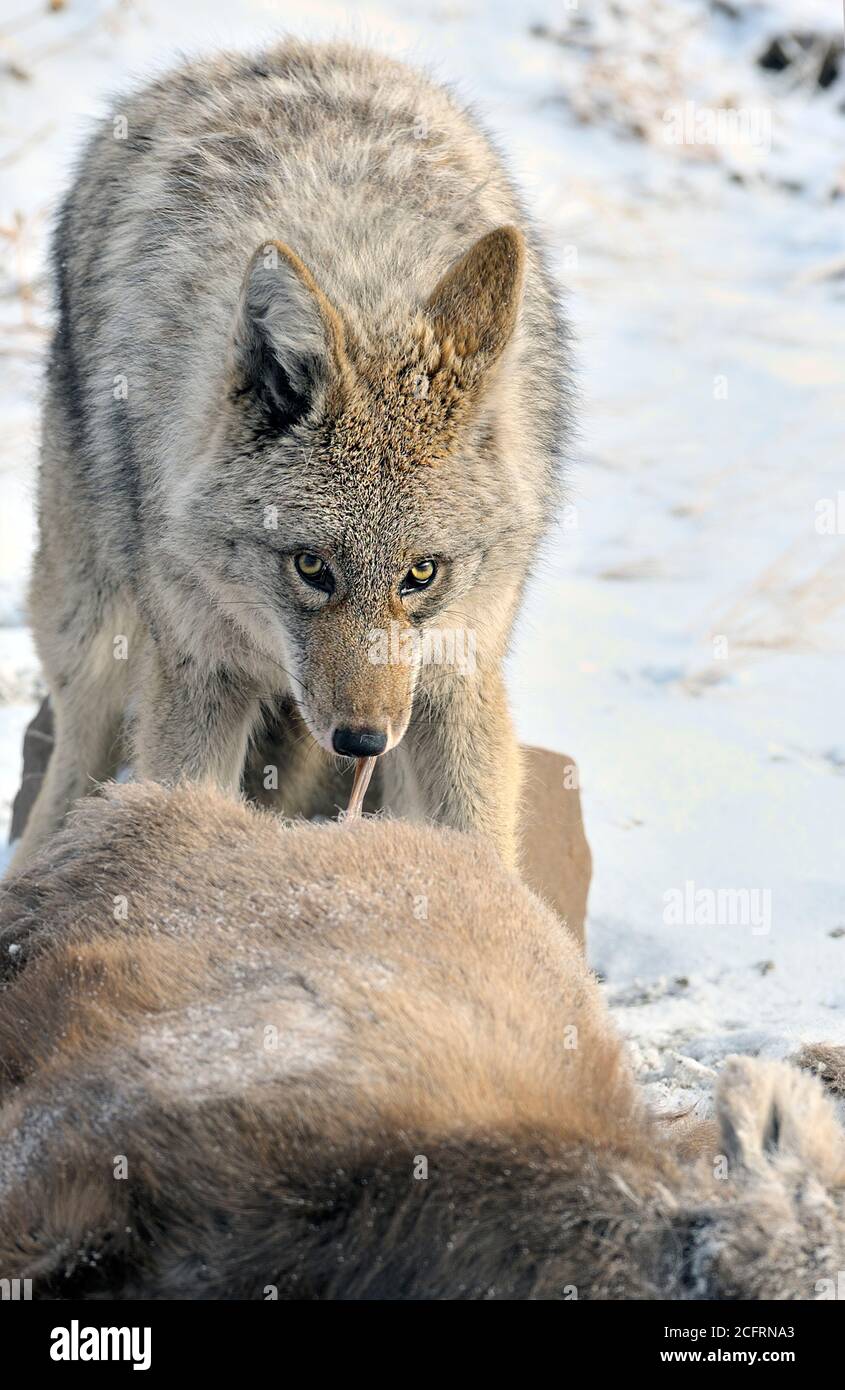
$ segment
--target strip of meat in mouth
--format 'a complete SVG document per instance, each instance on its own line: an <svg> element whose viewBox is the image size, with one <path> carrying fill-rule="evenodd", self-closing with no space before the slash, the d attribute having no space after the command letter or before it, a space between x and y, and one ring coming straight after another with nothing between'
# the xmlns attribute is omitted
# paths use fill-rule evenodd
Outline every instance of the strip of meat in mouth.
<svg viewBox="0 0 845 1390"><path fill-rule="evenodd" d="M373 757L366 757L357 759L351 793L344 819L348 820L360 818L362 812L363 802L370 782L377 759Z"/></svg>

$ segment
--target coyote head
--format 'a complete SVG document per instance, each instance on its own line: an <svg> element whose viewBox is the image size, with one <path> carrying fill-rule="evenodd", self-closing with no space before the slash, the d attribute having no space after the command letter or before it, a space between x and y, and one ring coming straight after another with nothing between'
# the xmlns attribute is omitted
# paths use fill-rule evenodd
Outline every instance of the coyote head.
<svg viewBox="0 0 845 1390"><path fill-rule="evenodd" d="M520 304L525 249L519 231L505 226L482 237L441 278L424 302L409 304L400 319L368 328L329 300L297 253L277 241L259 246L246 270L235 327L228 390L213 432L212 461L182 514L191 521L190 547L205 581L253 646L280 669L314 738L326 749L358 756L381 753L398 743L407 727L428 629L477 626L475 593L480 584L499 588L498 610L512 613L516 600L513 494L504 469L497 469L494 371L514 331Z"/></svg>

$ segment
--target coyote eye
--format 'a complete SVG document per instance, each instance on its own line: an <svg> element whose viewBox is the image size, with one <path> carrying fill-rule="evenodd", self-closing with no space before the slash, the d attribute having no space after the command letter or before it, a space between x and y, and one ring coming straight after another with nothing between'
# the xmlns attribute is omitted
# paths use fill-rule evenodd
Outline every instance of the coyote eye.
<svg viewBox="0 0 845 1390"><path fill-rule="evenodd" d="M329 593L333 592L334 586L334 581L331 571L319 555L311 552L299 552L294 557L294 564L298 574L309 585Z"/></svg>
<svg viewBox="0 0 845 1390"><path fill-rule="evenodd" d="M424 559L415 563L408 571L400 587L400 592L404 594L425 588L433 581L437 568L435 562L430 559Z"/></svg>

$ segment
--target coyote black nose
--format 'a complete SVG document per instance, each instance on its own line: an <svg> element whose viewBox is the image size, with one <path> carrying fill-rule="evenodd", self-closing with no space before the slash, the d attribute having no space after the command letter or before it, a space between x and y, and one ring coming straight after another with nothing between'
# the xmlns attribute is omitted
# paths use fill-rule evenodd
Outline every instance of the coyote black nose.
<svg viewBox="0 0 845 1390"><path fill-rule="evenodd" d="M334 750L340 754L352 757L366 757L377 756L383 752L387 743L387 734L375 730L340 727L334 730L332 740Z"/></svg>

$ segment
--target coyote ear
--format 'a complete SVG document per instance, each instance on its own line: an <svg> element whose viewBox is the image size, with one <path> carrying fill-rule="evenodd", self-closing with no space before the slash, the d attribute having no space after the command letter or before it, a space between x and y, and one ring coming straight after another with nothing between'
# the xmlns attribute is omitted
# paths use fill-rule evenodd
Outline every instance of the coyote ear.
<svg viewBox="0 0 845 1390"><path fill-rule="evenodd" d="M523 236L514 226L503 226L481 238L446 272L427 301L425 309L441 348L447 356L453 354L467 365L472 362L476 372L481 372L498 359L513 333L519 309L524 271L525 250Z"/></svg>
<svg viewBox="0 0 845 1390"><path fill-rule="evenodd" d="M235 335L235 357L238 394L251 393L264 409L273 428L283 432L306 414L316 394L341 373L345 359L342 321L300 258L283 243L273 241L260 245L251 259L244 280Z"/></svg>

